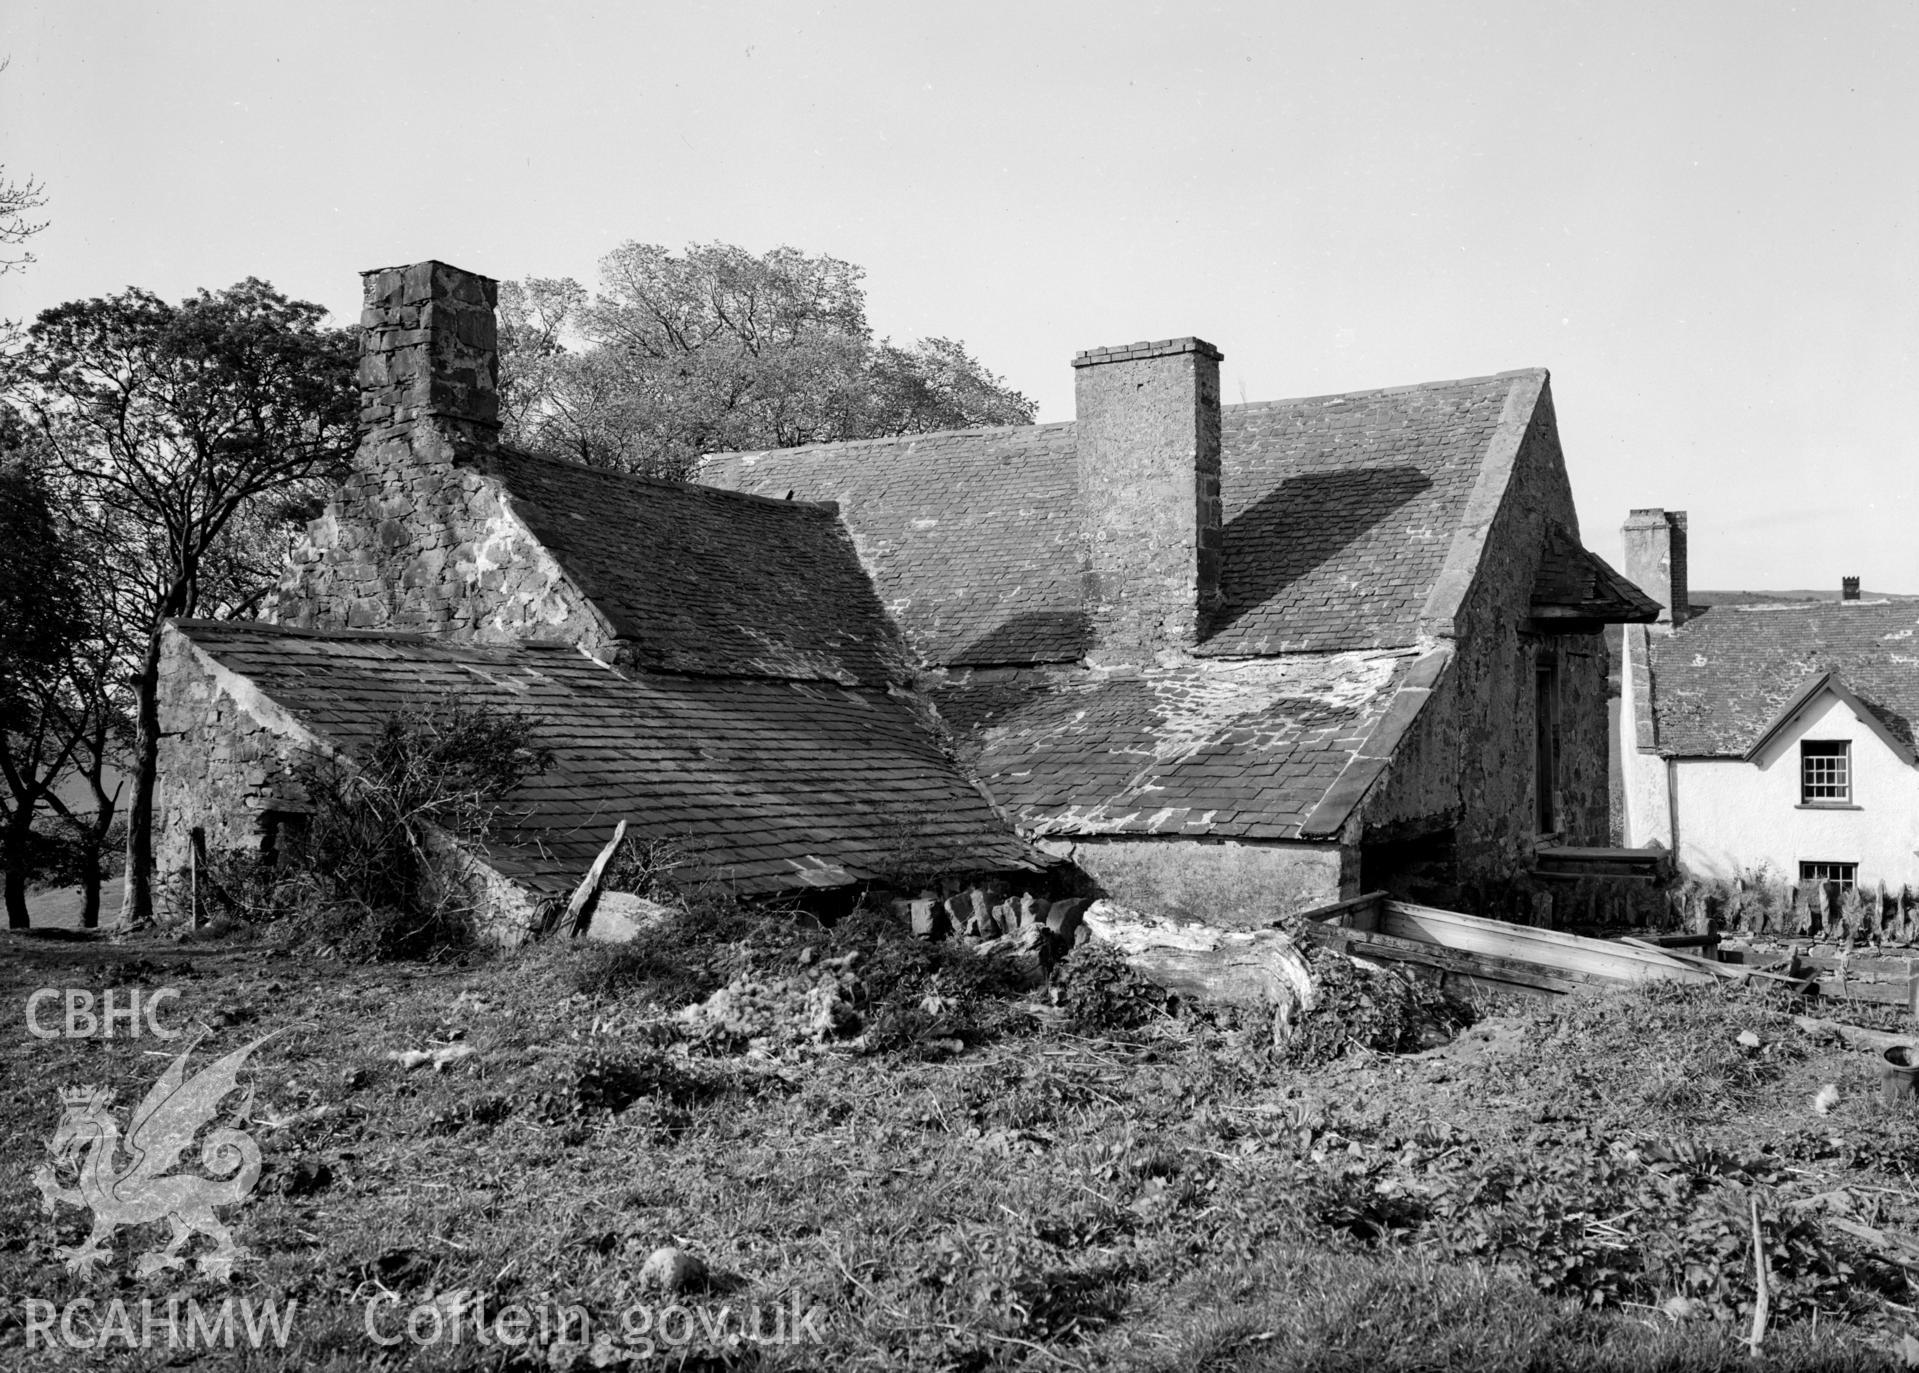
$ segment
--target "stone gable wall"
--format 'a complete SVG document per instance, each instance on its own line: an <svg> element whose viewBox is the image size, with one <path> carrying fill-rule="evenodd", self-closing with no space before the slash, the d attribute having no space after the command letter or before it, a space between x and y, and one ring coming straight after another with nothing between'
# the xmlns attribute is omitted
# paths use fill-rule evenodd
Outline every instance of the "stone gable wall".
<svg viewBox="0 0 1919 1373"><path fill-rule="evenodd" d="M1486 537L1478 573L1454 620L1456 656L1363 813L1368 841L1401 841L1451 828L1454 874L1465 908L1526 921L1531 906L1514 884L1532 868L1537 835L1535 674L1541 655L1552 654L1557 661L1561 725L1558 822L1566 843L1603 846L1609 831L1606 656L1601 634L1534 635L1528 631L1531 591L1544 547L1546 524L1554 520L1578 530L1548 389L1542 393L1519 447L1505 495Z"/></svg>
<svg viewBox="0 0 1919 1373"><path fill-rule="evenodd" d="M420 632L455 640L493 642L533 638L565 639L603 657L615 642L611 628L514 511L504 486L474 465L455 461L461 446L434 423L385 438L369 438L357 455L355 471L293 550L275 596L262 617L271 622L310 629L378 629Z"/></svg>
<svg viewBox="0 0 1919 1373"><path fill-rule="evenodd" d="M195 650L184 634L170 627L164 633L161 670L167 689L160 694L154 849L161 920L180 919L188 915L183 887L196 861L192 833L199 828L206 854L259 853L269 812L305 812L306 800L289 773L289 761L309 737L242 679L219 668Z"/></svg>

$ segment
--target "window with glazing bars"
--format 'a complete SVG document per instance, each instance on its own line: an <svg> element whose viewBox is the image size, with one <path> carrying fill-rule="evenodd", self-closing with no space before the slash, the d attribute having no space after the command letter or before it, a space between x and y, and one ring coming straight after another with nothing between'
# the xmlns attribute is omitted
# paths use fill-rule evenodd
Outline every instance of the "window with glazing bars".
<svg viewBox="0 0 1919 1373"><path fill-rule="evenodd" d="M1851 801L1849 743L1845 741L1803 741L1801 747L1801 780L1802 804L1845 803Z"/></svg>
<svg viewBox="0 0 1919 1373"><path fill-rule="evenodd" d="M1856 884L1857 862L1839 862L1803 861L1799 864L1800 882L1801 886L1829 881L1838 882L1843 889L1853 889Z"/></svg>

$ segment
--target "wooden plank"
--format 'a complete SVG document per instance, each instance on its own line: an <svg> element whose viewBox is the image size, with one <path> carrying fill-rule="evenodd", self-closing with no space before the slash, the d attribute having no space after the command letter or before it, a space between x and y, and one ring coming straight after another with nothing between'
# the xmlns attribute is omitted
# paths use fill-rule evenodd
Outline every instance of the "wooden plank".
<svg viewBox="0 0 1919 1373"><path fill-rule="evenodd" d="M1555 972L1578 972L1618 981L1665 979L1706 981L1711 975L1663 952L1633 949L1614 942L1517 926L1409 903L1388 900L1383 909L1379 933L1437 944L1458 951L1501 957L1541 965Z"/></svg>
<svg viewBox="0 0 1919 1373"><path fill-rule="evenodd" d="M1835 975L1841 968L1845 969L1848 981L1906 983L1909 977L1906 959L1865 955L1842 959L1835 954L1802 950L1800 957L1804 966Z"/></svg>
<svg viewBox="0 0 1919 1373"><path fill-rule="evenodd" d="M613 836L597 856L571 898L562 919L565 928L576 937L584 933L590 920L590 907L606 868L619 848L626 834L627 822L623 819L617 823Z"/></svg>
<svg viewBox="0 0 1919 1373"><path fill-rule="evenodd" d="M1384 891L1365 894L1302 912L1299 918L1306 921L1347 925L1354 928L1370 929L1374 927L1379 907L1389 898Z"/></svg>
<svg viewBox="0 0 1919 1373"><path fill-rule="evenodd" d="M1314 941L1362 956L1389 961L1413 962L1458 975L1550 993L1564 994L1596 979L1569 976L1531 964L1493 956L1467 954L1429 943L1320 924L1304 928L1304 933Z"/></svg>
<svg viewBox="0 0 1919 1373"><path fill-rule="evenodd" d="M1721 936L1715 933L1706 934L1671 934L1653 935L1642 942L1664 949L1672 949L1715 946L1719 944Z"/></svg>
<svg viewBox="0 0 1919 1373"><path fill-rule="evenodd" d="M1657 862L1669 856L1666 850L1650 848L1615 848L1554 845L1535 850L1540 857L1562 857L1574 859L1611 859L1624 861Z"/></svg>
<svg viewBox="0 0 1919 1373"><path fill-rule="evenodd" d="M1869 1049L1881 1055L1885 1049L1897 1047L1914 1047L1915 1036L1890 1033L1822 1018L1795 1015L1794 1024L1810 1032L1836 1035L1852 1047Z"/></svg>
<svg viewBox="0 0 1919 1373"><path fill-rule="evenodd" d="M1743 982L1754 976L1754 971L1742 965L1722 963L1675 950L1663 950L1649 942L1630 937L1621 937L1617 942L1632 947L1664 953L1690 966L1700 969L1721 980Z"/></svg>
<svg viewBox="0 0 1919 1373"><path fill-rule="evenodd" d="M1902 986L1879 983L1862 983L1854 979L1842 984L1836 978L1818 980L1813 989L1826 1001L1867 1003L1905 1008L1909 1001L1908 989Z"/></svg>
<svg viewBox="0 0 1919 1373"><path fill-rule="evenodd" d="M1576 868L1552 868L1543 866L1535 869L1533 876L1543 881L1560 882L1572 882L1590 878L1603 878L1609 881L1652 885L1658 881L1657 875L1619 865L1589 865Z"/></svg>
<svg viewBox="0 0 1919 1373"><path fill-rule="evenodd" d="M1919 1242L1841 1217L1829 1217L1829 1223L1871 1244L1880 1256L1908 1269L1919 1269Z"/></svg>

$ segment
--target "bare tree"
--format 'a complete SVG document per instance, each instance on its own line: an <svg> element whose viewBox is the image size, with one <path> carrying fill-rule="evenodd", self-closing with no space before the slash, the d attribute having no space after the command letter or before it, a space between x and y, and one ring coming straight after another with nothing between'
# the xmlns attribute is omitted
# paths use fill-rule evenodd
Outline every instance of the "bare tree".
<svg viewBox="0 0 1919 1373"><path fill-rule="evenodd" d="M45 205L44 185L30 175L23 181L9 177L5 165L0 163L0 251L18 248L47 227L47 221L30 218L31 213ZM0 275L23 269L34 260L30 253L21 252L17 257L0 254ZM0 60L0 74L11 64L8 60Z"/></svg>

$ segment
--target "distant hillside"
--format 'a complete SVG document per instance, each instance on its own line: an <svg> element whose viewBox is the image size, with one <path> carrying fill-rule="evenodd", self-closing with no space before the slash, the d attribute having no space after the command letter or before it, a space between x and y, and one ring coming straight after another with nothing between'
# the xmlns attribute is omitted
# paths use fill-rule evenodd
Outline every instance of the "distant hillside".
<svg viewBox="0 0 1919 1373"><path fill-rule="evenodd" d="M1761 591L1726 591L1692 590L1688 596L1695 609L1719 605L1745 605L1835 601L1841 598L1836 588L1822 591L1806 590ZM1919 600L1919 595L1862 590L1860 600Z"/></svg>

